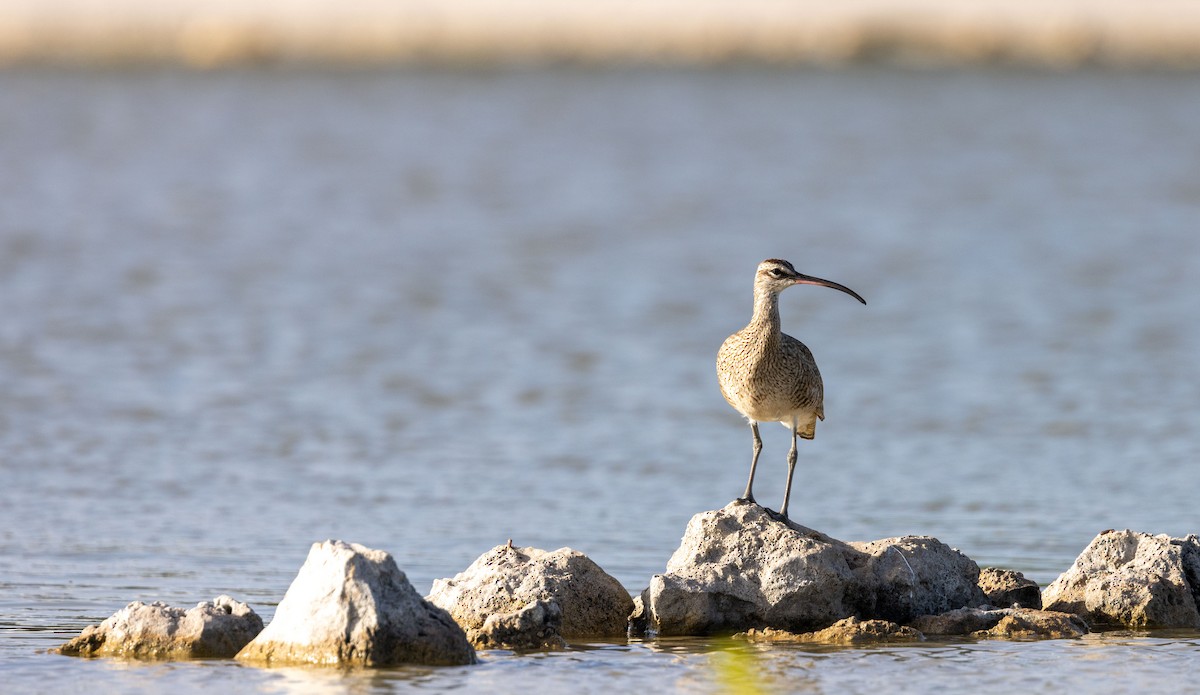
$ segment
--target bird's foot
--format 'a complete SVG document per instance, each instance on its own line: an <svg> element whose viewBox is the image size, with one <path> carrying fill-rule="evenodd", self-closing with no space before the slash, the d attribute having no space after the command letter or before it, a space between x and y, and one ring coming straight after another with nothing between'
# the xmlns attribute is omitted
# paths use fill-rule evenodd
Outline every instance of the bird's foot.
<svg viewBox="0 0 1200 695"><path fill-rule="evenodd" d="M786 512L787 511L779 512L773 511L768 508L764 508L768 516L773 519L781 522L785 524L789 524L790 520Z"/></svg>
<svg viewBox="0 0 1200 695"><path fill-rule="evenodd" d="M741 504L751 504L756 505L758 504L754 497L751 495L737 498L734 502Z"/></svg>

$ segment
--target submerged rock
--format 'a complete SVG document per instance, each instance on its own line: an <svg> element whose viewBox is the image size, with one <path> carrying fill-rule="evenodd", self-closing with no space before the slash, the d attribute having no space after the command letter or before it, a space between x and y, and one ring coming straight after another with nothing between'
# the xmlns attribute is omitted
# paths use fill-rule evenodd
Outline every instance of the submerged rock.
<svg viewBox="0 0 1200 695"><path fill-rule="evenodd" d="M912 621L911 626L926 635L968 635L980 638L1000 637L1014 639L1078 637L1089 632L1086 623L1079 617L1068 613L1022 608L984 609L967 607L937 615L921 616Z"/></svg>
<svg viewBox="0 0 1200 695"><path fill-rule="evenodd" d="M565 645L565 639L620 636L626 634L627 620L633 608L633 601L622 585L582 553L566 547L552 552L530 547L517 548L510 545L497 546L474 561L467 569L450 579L437 579L427 600L446 610L467 632L468 638L477 648L543 648Z"/></svg>
<svg viewBox="0 0 1200 695"><path fill-rule="evenodd" d="M863 620L852 617L841 620L822 630L805 633L795 633L772 628L754 629L733 635L733 637L761 643L810 643L855 644L897 641L918 641L924 639L923 635L914 628L882 620Z"/></svg>
<svg viewBox="0 0 1200 695"><path fill-rule="evenodd" d="M1095 624L1131 627L1200 628L1200 539L1195 535L1179 538L1123 530L1102 532L1084 550L1069 569L1046 588L1043 594L1044 608L1078 614Z"/></svg>
<svg viewBox="0 0 1200 695"><path fill-rule="evenodd" d="M996 625L986 630L973 633L975 637L1014 639L1048 639L1080 637L1088 632L1087 624L1077 616L1063 612L1016 608L1003 610L1008 611Z"/></svg>
<svg viewBox="0 0 1200 695"><path fill-rule="evenodd" d="M63 654L81 656L112 656L161 659L212 658L228 658L233 656L263 630L263 620L246 604L223 595L210 602L203 602L188 610L157 602L152 603L132 602L96 626L87 626L80 635L61 646L58 651Z"/></svg>
<svg viewBox="0 0 1200 695"><path fill-rule="evenodd" d="M273 621L236 656L240 660L278 664L306 664L384 666L408 663L435 665L458 665L476 663L475 653L462 630L445 611L422 599L388 553L336 540L313 544L307 559L279 605Z"/></svg>
<svg viewBox="0 0 1200 695"><path fill-rule="evenodd" d="M920 616L910 622L910 626L927 635L968 635L975 632L989 629L995 626L1004 615L1000 610L969 607L964 607L936 615Z"/></svg>
<svg viewBox="0 0 1200 695"><path fill-rule="evenodd" d="M698 514L691 519L680 545L662 575L655 575L641 597L646 628L663 635L687 635L770 627L797 633L818 631L848 617L873 618L902 623L920 614L941 612L966 605L980 605L987 601L977 585L979 569L973 561L931 537L903 537L865 543L844 543L790 521L784 523L759 505L736 501L722 509Z"/></svg>
<svg viewBox="0 0 1200 695"><path fill-rule="evenodd" d="M1019 607L1035 609L1042 609L1041 590L1037 583L1024 577L1023 573L1012 570L992 568L984 568L980 570L979 586L987 598L989 604L998 607Z"/></svg>

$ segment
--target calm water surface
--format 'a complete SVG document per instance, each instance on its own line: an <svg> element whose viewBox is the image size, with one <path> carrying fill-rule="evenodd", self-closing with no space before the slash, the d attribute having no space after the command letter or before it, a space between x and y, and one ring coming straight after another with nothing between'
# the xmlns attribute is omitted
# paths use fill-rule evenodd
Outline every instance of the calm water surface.
<svg viewBox="0 0 1200 695"><path fill-rule="evenodd" d="M486 653L480 668L364 671L260 670L223 661L153 664L77 660L45 652L134 599L188 605L228 592L269 618L314 541L337 537L390 551L421 593L498 543L581 549L636 593L664 566L693 513L722 506L742 491L750 450L749 430L719 396L712 367L717 346L749 318L753 265L774 255L861 292L866 308L835 291L798 287L782 297L783 326L813 349L825 375L827 420L802 448L792 509L797 521L849 541L929 533L987 565L1015 568L1044 584L1056 578L1098 531L1116 527L1179 535L1200 531L1195 484L1200 441L1200 78L1190 75L980 73L578 70L490 72L0 72L0 677L6 692L85 691L383 692L411 688L506 692L639 689L713 693L746 664L767 691L836 692L922 691L969 682L994 691L1165 691L1200 666L1200 634L1110 634L1031 644L968 641L867 649L763 648L701 640L595 645L549 654ZM787 431L767 427L757 493L772 508L782 497Z"/></svg>

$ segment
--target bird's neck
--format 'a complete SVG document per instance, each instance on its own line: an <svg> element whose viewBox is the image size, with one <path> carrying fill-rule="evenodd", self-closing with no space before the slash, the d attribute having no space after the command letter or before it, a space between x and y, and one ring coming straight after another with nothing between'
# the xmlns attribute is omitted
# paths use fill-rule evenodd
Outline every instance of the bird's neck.
<svg viewBox="0 0 1200 695"><path fill-rule="evenodd" d="M778 303L778 293L764 291L755 293L754 311L749 327L771 339L777 340L781 331L781 324Z"/></svg>

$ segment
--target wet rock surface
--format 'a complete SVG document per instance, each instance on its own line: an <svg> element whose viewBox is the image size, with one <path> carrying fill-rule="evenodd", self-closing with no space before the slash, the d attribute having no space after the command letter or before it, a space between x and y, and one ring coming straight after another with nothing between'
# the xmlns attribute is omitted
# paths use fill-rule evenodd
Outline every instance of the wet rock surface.
<svg viewBox="0 0 1200 695"><path fill-rule="evenodd" d="M210 602L204 602L189 610L169 606L163 602L145 603L139 601L131 603L96 626L88 626L82 633L59 648L61 654L81 656L112 656L153 659L218 658L232 657L264 629L262 619L246 604L223 595Z"/></svg>
<svg viewBox="0 0 1200 695"><path fill-rule="evenodd" d="M970 636L980 638L994 637L1020 639L1078 637L1088 632L1087 624L1079 617L1068 613L1022 608L963 608L937 615L920 616L909 625L927 636Z"/></svg>
<svg viewBox="0 0 1200 695"><path fill-rule="evenodd" d="M760 643L806 643L855 644L898 641L919 641L925 638L920 632L913 628L882 620L864 620L852 617L841 620L822 630L805 633L795 633L772 628L754 629L735 634L734 637Z"/></svg>

